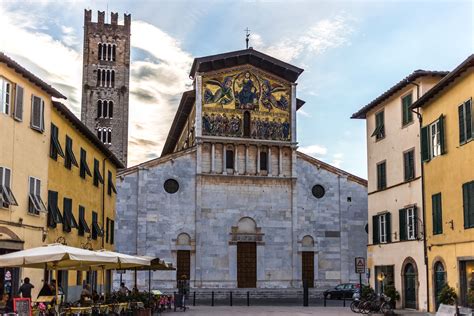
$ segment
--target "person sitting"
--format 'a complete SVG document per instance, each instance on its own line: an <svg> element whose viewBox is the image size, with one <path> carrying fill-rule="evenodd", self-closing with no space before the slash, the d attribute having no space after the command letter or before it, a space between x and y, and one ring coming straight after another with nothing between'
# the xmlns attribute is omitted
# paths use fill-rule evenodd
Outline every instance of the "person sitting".
<svg viewBox="0 0 474 316"><path fill-rule="evenodd" d="M91 287L90 284L85 284L81 293L80 300L81 300L81 304L90 304L92 299Z"/></svg>
<svg viewBox="0 0 474 316"><path fill-rule="evenodd" d="M122 295L126 296L130 292L128 288L126 287L124 282L123 281L120 285L119 293Z"/></svg>
<svg viewBox="0 0 474 316"><path fill-rule="evenodd" d="M13 301L8 293L4 293L0 302L0 310L2 313L9 313L13 312Z"/></svg>

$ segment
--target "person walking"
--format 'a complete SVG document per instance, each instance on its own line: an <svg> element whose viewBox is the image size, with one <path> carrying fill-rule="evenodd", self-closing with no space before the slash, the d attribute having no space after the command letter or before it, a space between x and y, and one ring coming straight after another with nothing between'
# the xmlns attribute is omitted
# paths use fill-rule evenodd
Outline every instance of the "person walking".
<svg viewBox="0 0 474 316"><path fill-rule="evenodd" d="M31 300L31 291L34 287L35 286L30 283L30 279L27 277L25 277L24 282L20 288L19 289L19 295L20 293L23 298L30 298Z"/></svg>

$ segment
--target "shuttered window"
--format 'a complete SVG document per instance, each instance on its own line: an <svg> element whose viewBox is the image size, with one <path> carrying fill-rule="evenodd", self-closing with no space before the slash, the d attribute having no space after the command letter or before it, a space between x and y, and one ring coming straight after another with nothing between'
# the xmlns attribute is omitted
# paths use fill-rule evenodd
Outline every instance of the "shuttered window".
<svg viewBox="0 0 474 316"><path fill-rule="evenodd" d="M64 158L65 158L65 155L59 141L59 132L58 127L51 123L51 127L50 148L50 157L56 160L58 155Z"/></svg>
<svg viewBox="0 0 474 316"><path fill-rule="evenodd" d="M387 184L386 173L386 162L382 162L378 164L377 165L377 188L378 190L382 190L386 188Z"/></svg>
<svg viewBox="0 0 474 316"><path fill-rule="evenodd" d="M99 237L102 237L103 235L103 231L99 225L98 222L98 216L97 212L93 211L92 212L92 239L96 240L98 236Z"/></svg>
<svg viewBox="0 0 474 316"><path fill-rule="evenodd" d="M414 240L418 238L418 219L417 208L414 206L409 208L399 209L399 226L400 231L399 232L401 241L410 240Z"/></svg>
<svg viewBox="0 0 474 316"><path fill-rule="evenodd" d="M473 228L474 226L474 181L471 181L471 182L463 184L462 188L463 194L463 201L464 221L464 228Z"/></svg>
<svg viewBox="0 0 474 316"><path fill-rule="evenodd" d="M43 101L40 97L33 95L32 96L32 102L31 117L31 121L30 125L32 129L42 132L44 131L44 99Z"/></svg>
<svg viewBox="0 0 474 316"><path fill-rule="evenodd" d="M424 162L428 161L433 158L446 153L445 136L445 131L444 127L445 123L445 118L442 114L439 119L429 125L422 128L421 135L421 141L422 161Z"/></svg>
<svg viewBox="0 0 474 316"><path fill-rule="evenodd" d="M410 92L410 94L403 97L402 100L402 125L404 126L412 122L413 120L413 114L411 110L410 111L410 107L412 103L412 95Z"/></svg>
<svg viewBox="0 0 474 316"><path fill-rule="evenodd" d="M433 235L440 234L442 234L443 230L442 213L442 198L441 193L437 193L437 194L432 195L432 207L433 229Z"/></svg>
<svg viewBox="0 0 474 316"><path fill-rule="evenodd" d="M90 233L90 229L85 218L85 209L83 206L79 205L79 216L78 231L78 235L82 236L86 233Z"/></svg>
<svg viewBox="0 0 474 316"><path fill-rule="evenodd" d="M105 242L108 243L109 241L109 234L110 230L109 232L110 224L110 220L107 216L106 220L106 224L105 237Z"/></svg>
<svg viewBox="0 0 474 316"><path fill-rule="evenodd" d="M384 111L380 111L382 112L378 112L375 116L375 129L371 136L375 136L377 141L385 137L384 117Z"/></svg>
<svg viewBox="0 0 474 316"><path fill-rule="evenodd" d="M60 211L58 205L58 192L52 191L48 191L48 227L54 228L59 224L63 222L63 219Z"/></svg>
<svg viewBox="0 0 474 316"><path fill-rule="evenodd" d="M29 201L28 212L31 214L39 215L41 211L47 213L46 207L45 207L44 203L41 198L41 182L40 180L33 177L29 177Z"/></svg>
<svg viewBox="0 0 474 316"><path fill-rule="evenodd" d="M94 159L94 169L93 184L96 186L100 185L99 184L99 182L103 184L104 182L103 178L100 172L100 170L99 161L96 159Z"/></svg>
<svg viewBox="0 0 474 316"><path fill-rule="evenodd" d="M117 192L113 182L113 178L112 173L109 169L108 174L108 195L111 195L113 191L113 193L117 194Z"/></svg>
<svg viewBox="0 0 474 316"><path fill-rule="evenodd" d="M386 213L374 216L373 217L373 244L386 243L392 242L391 241L391 214L389 213Z"/></svg>
<svg viewBox="0 0 474 316"><path fill-rule="evenodd" d="M12 83L11 83L7 80L1 77L0 78L0 112L6 114L10 114L11 108L12 94Z"/></svg>
<svg viewBox="0 0 474 316"><path fill-rule="evenodd" d="M415 177L414 149L413 149L409 151L408 151L403 154L404 164L404 177L405 181L408 181L414 179Z"/></svg>
<svg viewBox="0 0 474 316"><path fill-rule="evenodd" d="M72 165L79 167L75 156L73 150L73 143L72 139L68 136L66 134L66 144L65 161L64 163L66 168L71 169Z"/></svg>
<svg viewBox="0 0 474 316"><path fill-rule="evenodd" d="M18 121L22 121L23 119L23 105L24 93L24 89L21 85L20 87L17 83L16 88L15 98L14 111L14 118Z"/></svg>
<svg viewBox="0 0 474 316"><path fill-rule="evenodd" d="M70 232L72 228L78 228L78 225L72 211L72 200L68 198L64 198L63 201L63 231L68 232Z"/></svg>
<svg viewBox="0 0 474 316"><path fill-rule="evenodd" d="M114 243L114 230L115 224L114 220L110 220L110 237L109 241L112 246Z"/></svg>
<svg viewBox="0 0 474 316"><path fill-rule="evenodd" d="M92 176L92 174L89 167L87 163L87 152L82 148L81 147L80 156L80 176L85 179L87 173L88 176Z"/></svg>
<svg viewBox="0 0 474 316"><path fill-rule="evenodd" d="M458 107L459 125L459 136L460 144L464 144L466 142L470 140L474 137L474 127L472 108L472 99L469 99Z"/></svg>
<svg viewBox="0 0 474 316"><path fill-rule="evenodd" d="M7 168L4 167L0 167L0 207L7 208L11 205L18 205L17 201L11 189L11 170Z"/></svg>

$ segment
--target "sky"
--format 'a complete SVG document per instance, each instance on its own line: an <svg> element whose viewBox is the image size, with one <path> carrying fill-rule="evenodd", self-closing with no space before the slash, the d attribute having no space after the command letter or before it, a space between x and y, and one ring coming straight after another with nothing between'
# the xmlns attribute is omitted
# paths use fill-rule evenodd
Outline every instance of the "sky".
<svg viewBox="0 0 474 316"><path fill-rule="evenodd" d="M160 156L169 129L182 93L192 87L189 71L194 58L237 50L245 48L245 28L251 29L250 46L305 70L298 80L297 96L307 102L298 112L297 137L301 151L361 177L367 178L365 121L350 119L351 114L374 99L416 69L437 70L451 70L474 51L474 0L350 1L287 1L209 1L159 0L99 1L20 1L0 0L0 50L67 95L66 105L79 117L81 100L83 21L84 9L93 9L93 21L97 20L97 10L119 13L119 23L123 23L123 12L132 14L129 144L129 166Z"/></svg>

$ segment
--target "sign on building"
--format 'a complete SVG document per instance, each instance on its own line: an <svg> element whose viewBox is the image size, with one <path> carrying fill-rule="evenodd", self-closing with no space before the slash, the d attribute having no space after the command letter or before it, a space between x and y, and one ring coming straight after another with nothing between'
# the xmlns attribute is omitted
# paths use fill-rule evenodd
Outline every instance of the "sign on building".
<svg viewBox="0 0 474 316"><path fill-rule="evenodd" d="M361 274L365 273L365 258L361 257L356 257L355 260L355 272L359 274Z"/></svg>

